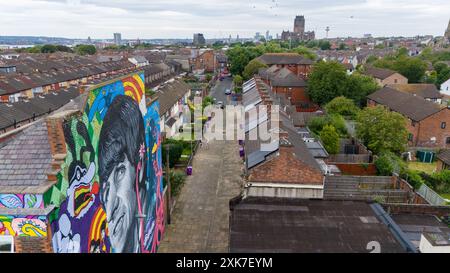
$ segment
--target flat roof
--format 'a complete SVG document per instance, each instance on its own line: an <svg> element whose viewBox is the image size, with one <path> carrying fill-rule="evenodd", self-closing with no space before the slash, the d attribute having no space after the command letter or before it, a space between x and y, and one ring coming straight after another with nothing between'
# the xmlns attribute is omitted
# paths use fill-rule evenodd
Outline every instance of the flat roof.
<svg viewBox="0 0 450 273"><path fill-rule="evenodd" d="M372 252L371 243L379 244L381 253L400 253L406 251L382 221L378 219L370 204L365 202L346 201L310 200L293 199L249 197L245 199L235 199L230 202L231 215L230 220L230 252L235 253L364 253Z"/></svg>

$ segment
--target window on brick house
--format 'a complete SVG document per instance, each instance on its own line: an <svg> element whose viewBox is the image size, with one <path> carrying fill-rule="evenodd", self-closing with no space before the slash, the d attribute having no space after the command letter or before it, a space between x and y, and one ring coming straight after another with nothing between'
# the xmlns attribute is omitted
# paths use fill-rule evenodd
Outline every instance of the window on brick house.
<svg viewBox="0 0 450 273"><path fill-rule="evenodd" d="M445 129L446 127L446 122L442 122L441 125L441 129Z"/></svg>
<svg viewBox="0 0 450 273"><path fill-rule="evenodd" d="M447 137L446 140L446 144L450 144L450 137Z"/></svg>
<svg viewBox="0 0 450 273"><path fill-rule="evenodd" d="M394 83L397 84L398 80L396 79L395 78Z"/></svg>

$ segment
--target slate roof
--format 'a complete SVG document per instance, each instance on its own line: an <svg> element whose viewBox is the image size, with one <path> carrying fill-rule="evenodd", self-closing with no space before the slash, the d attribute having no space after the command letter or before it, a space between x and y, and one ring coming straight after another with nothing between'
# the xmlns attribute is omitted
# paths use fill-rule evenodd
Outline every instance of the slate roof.
<svg viewBox="0 0 450 273"><path fill-rule="evenodd" d="M301 78L296 75L290 70L287 68L279 68L275 65L268 68L260 68L258 73L262 78L270 80L271 85L277 87L306 87L307 83Z"/></svg>
<svg viewBox="0 0 450 273"><path fill-rule="evenodd" d="M288 69L287 68L283 68L274 75L271 79L271 85L275 87L306 87L307 85L305 81L299 77L298 77Z"/></svg>
<svg viewBox="0 0 450 273"><path fill-rule="evenodd" d="M12 94L38 87L51 85L57 83L81 79L87 77L105 73L134 67L132 63L127 60L115 59L112 60L108 59L105 63L100 60L94 60L84 57L64 57L57 59L45 57L41 57L37 54L33 58L29 57L25 59L15 60L10 60L8 65L13 65L17 67L17 72L0 76L0 94Z"/></svg>
<svg viewBox="0 0 450 273"><path fill-rule="evenodd" d="M372 100L379 104L383 105L387 107L393 111L397 112L415 121L420 121L442 110L442 108L437 104L426 100L417 96L407 93L396 90L388 87L385 87L381 89L368 96L368 99Z"/></svg>
<svg viewBox="0 0 450 273"><path fill-rule="evenodd" d="M388 85L388 87L407 93L414 94L423 98L427 99L438 99L443 97L443 95L442 95L434 84L395 84L391 85Z"/></svg>
<svg viewBox="0 0 450 273"><path fill-rule="evenodd" d="M33 115L35 118L56 110L68 103L79 95L78 89L74 87L70 87L70 88L47 94L37 96L31 99L11 104L0 104L0 130L13 126L15 121L17 123L33 119Z"/></svg>
<svg viewBox="0 0 450 273"><path fill-rule="evenodd" d="M159 88L154 96L158 97L160 105L160 114L163 115L168 112L175 103L189 92L190 88L188 84L181 80L176 79L171 82L166 83Z"/></svg>
<svg viewBox="0 0 450 273"><path fill-rule="evenodd" d="M311 65L314 63L313 61L303 57L300 55L296 53L267 53L257 58L259 61L267 65L271 65L278 64L280 65L285 64L300 64Z"/></svg>
<svg viewBox="0 0 450 273"><path fill-rule="evenodd" d="M381 252L393 253L406 252L395 238L386 225L379 220L369 204L362 202L288 199L248 197L242 200L236 199L230 200L230 253L370 253L367 247L369 242L375 241L381 243Z"/></svg>
<svg viewBox="0 0 450 273"><path fill-rule="evenodd" d="M321 168L308 149L302 138L298 133L292 122L286 114L282 111L280 111L280 121L277 128L272 128L271 121L266 118L259 116L257 122L256 119L250 120L248 116L246 116L246 125L245 123L246 135L245 148L247 156L246 160L247 168L252 168L266 161L266 160L271 154L279 149L279 142L272 150L268 151L261 148L262 143L260 139L254 140L250 140L250 136L254 134L258 136L258 127L255 127L258 122L258 126L266 126L267 130L274 129L282 130L287 133L289 142L293 145L294 152L297 159L303 162L317 171L321 171ZM257 86L243 95L243 104L246 108L246 111L250 110L257 103L261 102L261 98L257 89ZM259 88L266 87L267 90L270 90L266 84L259 80L256 81ZM275 103L277 100L276 95L269 91L268 94Z"/></svg>
<svg viewBox="0 0 450 273"><path fill-rule="evenodd" d="M364 73L364 74L369 75L375 78L383 80L398 72L392 70L379 68L373 67L366 67Z"/></svg>
<svg viewBox="0 0 450 273"><path fill-rule="evenodd" d="M132 57L133 58L139 63L145 63L149 61L143 56L138 56L140 55Z"/></svg>
<svg viewBox="0 0 450 273"><path fill-rule="evenodd" d="M45 121L41 121L25 129L11 139L0 145L4 145L0 149L0 187L17 187L40 186L47 182L47 175L51 169L52 154L51 156L47 129Z"/></svg>
<svg viewBox="0 0 450 273"><path fill-rule="evenodd" d="M443 150L439 153L437 157L443 162L448 165L450 165L450 149L447 149Z"/></svg>

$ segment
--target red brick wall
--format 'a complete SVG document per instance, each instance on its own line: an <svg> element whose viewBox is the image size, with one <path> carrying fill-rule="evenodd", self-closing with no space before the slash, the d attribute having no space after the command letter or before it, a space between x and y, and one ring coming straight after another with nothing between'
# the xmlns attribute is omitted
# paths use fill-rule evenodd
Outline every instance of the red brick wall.
<svg viewBox="0 0 450 273"><path fill-rule="evenodd" d="M312 68L311 65L298 65L297 74L299 76L305 78L303 79L308 79L308 77L310 73Z"/></svg>
<svg viewBox="0 0 450 273"><path fill-rule="evenodd" d="M375 176L377 172L376 168L374 164L369 164L365 165L368 167L363 167L366 166L362 164L346 163L330 163L337 166L341 171L343 175L365 176Z"/></svg>
<svg viewBox="0 0 450 273"><path fill-rule="evenodd" d="M450 136L450 111L447 107L439 112L427 118L420 122L420 127L417 140L416 146L420 146L446 148L450 148L450 145L446 145L446 138ZM436 145L430 144L430 137L436 137ZM441 130L441 123L446 121L446 128Z"/></svg>
<svg viewBox="0 0 450 273"><path fill-rule="evenodd" d="M424 205L394 204L384 204L381 206L383 206L385 210L390 212L391 213L398 213L421 214L434 215L440 217L441 217L450 215L450 206L440 206Z"/></svg>
<svg viewBox="0 0 450 273"><path fill-rule="evenodd" d="M421 127L420 123L411 121L410 119L407 119L406 127L409 133L413 136L412 140L409 140L408 142L408 146L416 146L417 140L419 133L420 127Z"/></svg>
<svg viewBox="0 0 450 273"><path fill-rule="evenodd" d="M304 65L290 64L286 64L284 65L277 65L278 68L287 68L291 71L298 76L302 77L303 79L307 79L309 75L312 68L312 66L310 65Z"/></svg>
<svg viewBox="0 0 450 273"><path fill-rule="evenodd" d="M291 103L294 104L304 102L311 103L311 102L308 96L304 87L273 87L273 92L278 93L286 94L286 95L291 97Z"/></svg>
<svg viewBox="0 0 450 273"><path fill-rule="evenodd" d="M214 52L212 51L207 51L205 52L197 58L195 60L194 70L206 69L204 70L207 72L214 72L215 62Z"/></svg>
<svg viewBox="0 0 450 273"><path fill-rule="evenodd" d="M396 183L395 186L397 189L406 190L408 191L413 195L412 204L418 204L429 205L428 201L418 194L417 194L412 186L403 179L394 176L393 178L393 182Z"/></svg>
<svg viewBox="0 0 450 273"><path fill-rule="evenodd" d="M408 79L402 75L398 73L396 73L383 80L382 81L382 85L395 84L408 84Z"/></svg>
<svg viewBox="0 0 450 273"><path fill-rule="evenodd" d="M279 156L269 160L259 166L256 167L250 171L249 181L254 182L282 183L305 184L314 184L323 185L323 174L318 170L314 169L296 158L293 152L294 152L293 147L280 147Z"/></svg>
<svg viewBox="0 0 450 273"><path fill-rule="evenodd" d="M438 159L437 162L437 171L441 171L445 169L449 169L450 171L450 166L447 165L442 161Z"/></svg>
<svg viewBox="0 0 450 273"><path fill-rule="evenodd" d="M406 129L413 135L412 141L409 141L408 144L410 146L437 148L450 148L450 144L446 144L446 138L450 136L450 109L446 108L437 113L419 122L415 122L413 127L413 120L407 119ZM372 107L377 105L375 101L368 100L367 107ZM433 137L436 137L436 143L434 144L429 140ZM441 129L442 122L446 122L446 129Z"/></svg>

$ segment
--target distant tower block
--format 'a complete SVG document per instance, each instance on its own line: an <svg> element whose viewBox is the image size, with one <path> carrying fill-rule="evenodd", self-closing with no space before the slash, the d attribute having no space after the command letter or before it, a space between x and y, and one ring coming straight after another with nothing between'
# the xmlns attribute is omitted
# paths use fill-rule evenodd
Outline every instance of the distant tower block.
<svg viewBox="0 0 450 273"><path fill-rule="evenodd" d="M328 38L329 30L330 32L330 28L328 25L325 30L326 32L326 38Z"/></svg>
<svg viewBox="0 0 450 273"><path fill-rule="evenodd" d="M305 31L305 19L303 15L301 16L296 16L294 24L294 33L300 35L302 37L304 35Z"/></svg>

